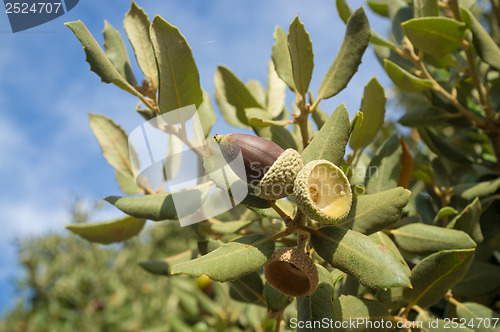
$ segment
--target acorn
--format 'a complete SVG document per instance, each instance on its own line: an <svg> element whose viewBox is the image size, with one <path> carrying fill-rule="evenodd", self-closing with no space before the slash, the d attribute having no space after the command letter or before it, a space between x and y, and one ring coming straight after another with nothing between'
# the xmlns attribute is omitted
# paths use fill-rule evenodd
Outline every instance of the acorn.
<svg viewBox="0 0 500 332"><path fill-rule="evenodd" d="M334 223L347 216L351 208L352 198L352 193L349 181L341 169L332 163L326 160L316 160L308 163L301 169L296 178L294 184L294 193L298 208L311 219L324 223Z"/></svg>
<svg viewBox="0 0 500 332"><path fill-rule="evenodd" d="M319 278L317 268L311 258L302 251L296 248L283 248L275 251L270 259L264 267L264 276L268 283L273 287L284 294L291 296L302 297L312 294L318 286Z"/></svg>
<svg viewBox="0 0 500 332"><path fill-rule="evenodd" d="M215 135L215 139L219 144L222 154L229 165L241 153L245 168L245 174L236 174L253 187L256 195L261 198L269 200L276 200L293 194L293 185L295 178L299 171L303 166L302 159L299 153L292 149L283 150L279 145L267 139L255 136L242 134L230 134L226 135Z"/></svg>

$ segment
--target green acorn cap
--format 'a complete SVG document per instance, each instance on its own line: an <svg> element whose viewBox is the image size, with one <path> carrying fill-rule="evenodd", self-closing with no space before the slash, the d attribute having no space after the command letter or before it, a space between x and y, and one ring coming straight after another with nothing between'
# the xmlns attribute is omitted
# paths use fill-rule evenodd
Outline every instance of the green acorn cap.
<svg viewBox="0 0 500 332"><path fill-rule="evenodd" d="M293 188L295 179L298 173L303 166L301 155L295 149L287 149L282 153L265 174L254 190L256 195L261 198L268 200L276 200L284 197L293 195Z"/></svg>
<svg viewBox="0 0 500 332"><path fill-rule="evenodd" d="M264 275L268 283L273 287L284 294L291 296L303 297L311 294L317 289L319 280L317 268L311 258L302 251L296 248L282 248L275 251L270 259L264 267Z"/></svg>
<svg viewBox="0 0 500 332"><path fill-rule="evenodd" d="M310 162L301 169L294 182L294 192L298 208L310 218L319 222L326 223L334 223L345 217L350 211L352 200L352 194L349 181L341 169L332 163L326 160L317 160Z"/></svg>

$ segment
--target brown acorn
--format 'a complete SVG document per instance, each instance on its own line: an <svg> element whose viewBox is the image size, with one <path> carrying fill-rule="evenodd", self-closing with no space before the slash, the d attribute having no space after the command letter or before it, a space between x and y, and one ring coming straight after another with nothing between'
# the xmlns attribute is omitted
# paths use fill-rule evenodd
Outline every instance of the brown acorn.
<svg viewBox="0 0 500 332"><path fill-rule="evenodd" d="M252 186L257 186L260 181L273 164L284 151L279 145L269 140L257 136L242 134L229 134L227 135L215 135L214 138L218 142L225 160L230 164L238 155L241 151L246 173L246 180L242 174L236 174Z"/></svg>
<svg viewBox="0 0 500 332"><path fill-rule="evenodd" d="M283 248L275 251L271 258L264 267L264 274L267 281L270 285L284 294L291 296L302 297L312 294L318 286L319 279L317 269L312 259L302 251L296 248Z"/></svg>

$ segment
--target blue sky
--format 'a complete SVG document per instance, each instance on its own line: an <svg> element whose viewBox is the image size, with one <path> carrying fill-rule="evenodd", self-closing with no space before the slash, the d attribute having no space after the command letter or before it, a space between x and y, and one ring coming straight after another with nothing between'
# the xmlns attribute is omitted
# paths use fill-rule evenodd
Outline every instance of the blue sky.
<svg viewBox="0 0 500 332"><path fill-rule="evenodd" d="M81 19L102 46L102 31L105 19L126 36L121 23L130 5L129 1L98 1L82 0L71 12L43 25L14 35L11 31L6 14L0 12L0 224L2 228L0 235L0 313L12 306L15 292L15 278L21 272L16 263L15 238L43 234L51 231L66 232L63 228L69 219L68 209L76 196L90 203L107 196L121 194L114 177L114 171L105 161L88 125L88 112L103 114L112 118L129 132L142 122L141 118L135 111L137 100L115 86L101 83L99 78L90 71L81 46L64 22ZM138 5L144 8L151 20L156 13L179 28L192 48L199 69L202 86L213 96L213 76L218 64L225 64L244 81L255 78L265 84L267 80L267 63L270 59L274 27L279 24L286 32L290 23L297 14L309 32L315 55L315 67L310 89L315 92L341 44L345 29L336 12L334 1L315 0L311 1L290 0L256 1L197 1L193 0L145 1L137 0ZM375 75L384 86L391 85L370 48L364 56L362 65L345 91L319 105L324 111L331 112L340 102L345 102L351 116L358 110L364 85ZM372 27L380 33L385 34L388 23L366 10ZM212 132L222 134L231 131L217 111L218 119ZM121 215L112 206L95 216L96 220ZM348 1L354 9L362 5L362 1ZM140 71L134 66L136 78L142 79ZM129 46L129 55L134 62L133 55Z"/></svg>

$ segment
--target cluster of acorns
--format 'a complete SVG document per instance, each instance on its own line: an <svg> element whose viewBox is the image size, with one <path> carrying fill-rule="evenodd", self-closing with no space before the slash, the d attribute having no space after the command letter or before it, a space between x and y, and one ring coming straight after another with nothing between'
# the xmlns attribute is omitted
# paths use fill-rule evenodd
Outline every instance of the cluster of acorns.
<svg viewBox="0 0 500 332"><path fill-rule="evenodd" d="M352 194L349 181L341 169L329 161L325 160L315 160L304 165L300 154L293 149L284 150L274 142L260 137L241 134L231 134L227 135L215 135L215 139L219 144L222 154L228 163L234 160L240 153L244 163L246 180L253 189L258 197L268 200L275 200L286 197L293 197L299 209L309 218L321 223L334 223L345 217L350 211L352 199ZM283 293L292 296L306 296L312 294L318 286L318 274L316 266L309 256L296 248L282 248L275 252L264 268L265 277L269 284Z"/></svg>

